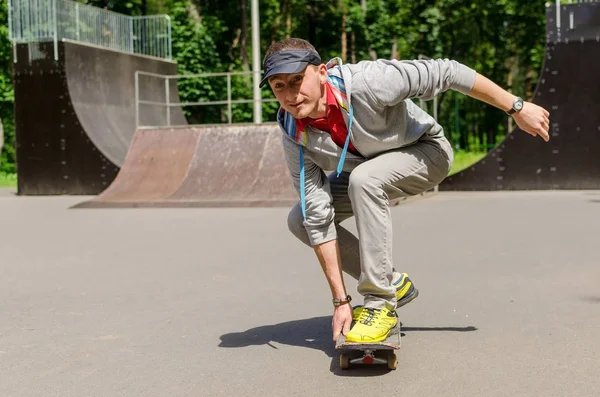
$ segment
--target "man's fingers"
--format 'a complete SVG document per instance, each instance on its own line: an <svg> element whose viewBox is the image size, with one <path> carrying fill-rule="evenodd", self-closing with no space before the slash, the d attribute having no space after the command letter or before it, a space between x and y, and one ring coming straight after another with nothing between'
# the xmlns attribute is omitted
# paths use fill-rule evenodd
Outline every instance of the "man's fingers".
<svg viewBox="0 0 600 397"><path fill-rule="evenodd" d="M549 130L549 124L547 120L543 120L545 121L542 121L542 127L547 134Z"/></svg>
<svg viewBox="0 0 600 397"><path fill-rule="evenodd" d="M335 312L332 320L333 334L333 339L336 343L341 334L346 335L350 330L352 322L352 312L349 310L344 310L344 312Z"/></svg>
<svg viewBox="0 0 600 397"><path fill-rule="evenodd" d="M521 129L534 137L538 135L547 142L549 141L549 132L550 128L549 115L549 111L539 106L535 105L530 107L520 115L518 117L517 123Z"/></svg>
<svg viewBox="0 0 600 397"><path fill-rule="evenodd" d="M541 130L540 134L545 141L547 142L549 139L549 121L545 115L542 119L541 124Z"/></svg>
<svg viewBox="0 0 600 397"><path fill-rule="evenodd" d="M547 129L543 127L539 127L537 133L547 142L549 139L549 135Z"/></svg>
<svg viewBox="0 0 600 397"><path fill-rule="evenodd" d="M350 329L352 319L350 318L349 318L344 322L343 331L343 335L347 335Z"/></svg>

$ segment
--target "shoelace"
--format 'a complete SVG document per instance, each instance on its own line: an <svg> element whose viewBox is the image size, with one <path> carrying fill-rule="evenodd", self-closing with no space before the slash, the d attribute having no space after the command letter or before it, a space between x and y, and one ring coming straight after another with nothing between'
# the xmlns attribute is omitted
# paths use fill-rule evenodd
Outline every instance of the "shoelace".
<svg viewBox="0 0 600 397"><path fill-rule="evenodd" d="M376 309L370 308L364 308L361 313L361 314L359 318L359 322L366 325L372 325L373 321L381 312L381 311Z"/></svg>

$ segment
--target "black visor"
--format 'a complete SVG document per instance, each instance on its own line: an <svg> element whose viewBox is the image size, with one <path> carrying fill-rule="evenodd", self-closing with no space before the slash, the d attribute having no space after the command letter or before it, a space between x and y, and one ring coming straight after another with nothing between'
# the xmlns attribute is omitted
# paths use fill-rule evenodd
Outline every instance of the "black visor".
<svg viewBox="0 0 600 397"><path fill-rule="evenodd" d="M317 52L307 50L285 50L273 54L264 60L264 76L259 85L262 88L270 77L277 74L289 74L301 72L308 64L319 65L321 64L321 59Z"/></svg>

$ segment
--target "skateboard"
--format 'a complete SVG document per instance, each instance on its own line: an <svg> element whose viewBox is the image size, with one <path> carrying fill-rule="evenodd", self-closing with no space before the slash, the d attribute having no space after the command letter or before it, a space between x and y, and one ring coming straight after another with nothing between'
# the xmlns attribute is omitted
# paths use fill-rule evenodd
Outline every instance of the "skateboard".
<svg viewBox="0 0 600 397"><path fill-rule="evenodd" d="M358 364L368 365L375 364L387 364L389 369L394 370L397 368L397 357L394 351L400 349L401 345L401 324L399 321L395 328L391 330L389 336L384 341L371 343L349 342L346 341L345 335L340 335L336 343L336 350L341 350L339 365L342 370L349 369L351 365Z"/></svg>

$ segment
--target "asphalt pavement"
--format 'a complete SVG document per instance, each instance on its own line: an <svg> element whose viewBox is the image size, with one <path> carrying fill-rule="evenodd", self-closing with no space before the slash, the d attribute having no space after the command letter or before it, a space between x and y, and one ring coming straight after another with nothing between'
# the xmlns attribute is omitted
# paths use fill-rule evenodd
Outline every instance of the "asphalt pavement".
<svg viewBox="0 0 600 397"><path fill-rule="evenodd" d="M314 253L293 238L286 227L287 208L159 209L70 209L90 197L18 197L3 188L0 199L0 397L161 396L327 396L331 395L422 396L598 396L600 387L600 191L442 193L393 207L395 267L408 273L421 293L418 299L398 311L404 326L398 369L392 372L384 366L340 370L331 332L332 297ZM355 281L347 278L348 291L360 305ZM352 218L344 223L354 231Z"/></svg>

